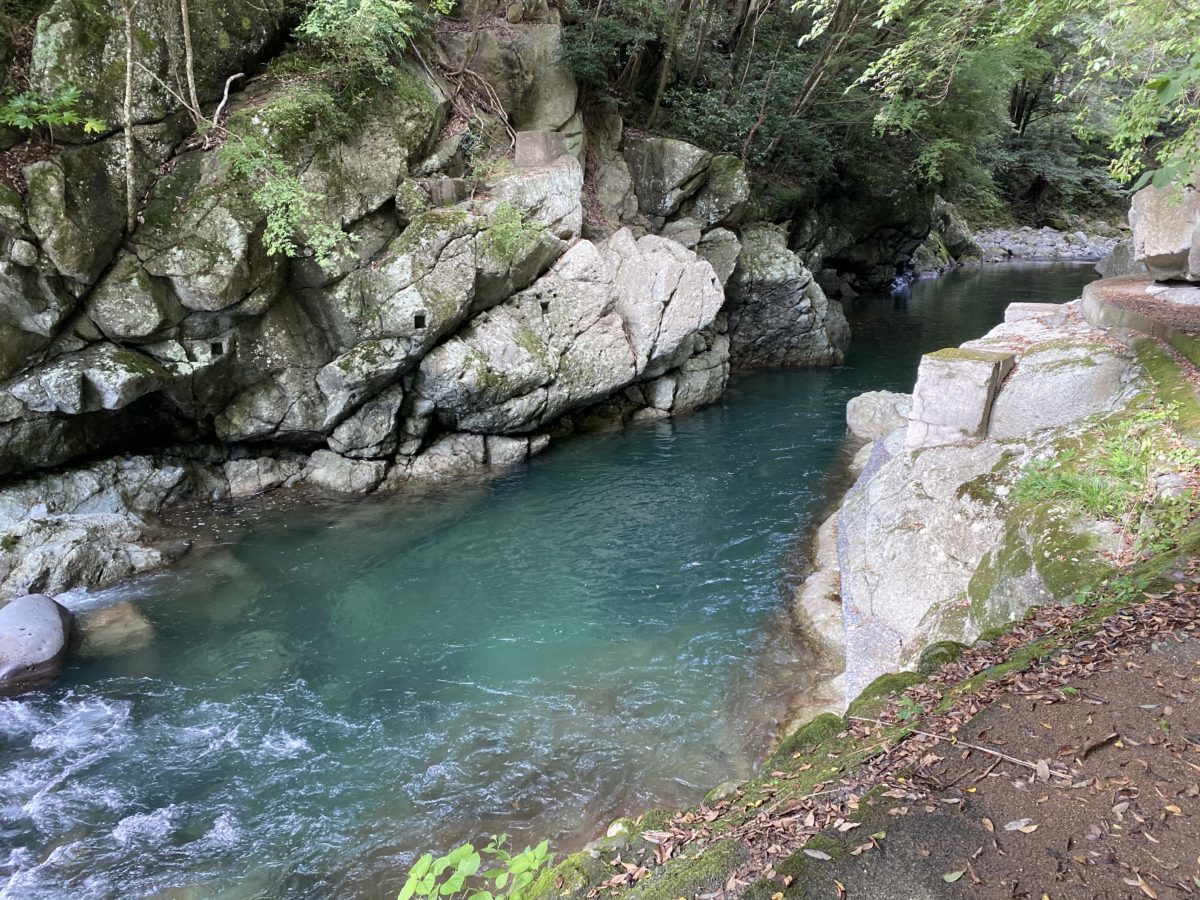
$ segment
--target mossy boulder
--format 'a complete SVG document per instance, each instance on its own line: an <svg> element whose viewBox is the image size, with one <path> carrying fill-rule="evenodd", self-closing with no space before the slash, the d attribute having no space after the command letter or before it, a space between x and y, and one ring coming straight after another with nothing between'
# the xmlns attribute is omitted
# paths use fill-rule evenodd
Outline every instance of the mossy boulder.
<svg viewBox="0 0 1200 900"><path fill-rule="evenodd" d="M933 675L943 666L956 660L968 646L955 641L944 640L935 642L924 649L919 656L916 669L918 673L924 675Z"/></svg>
<svg viewBox="0 0 1200 900"><path fill-rule="evenodd" d="M744 165L738 157L726 154L720 154L712 157L707 170L707 176L702 186L695 196L683 204L681 210L682 214L696 218L709 227L720 224L735 225L739 222L750 194L750 183Z"/></svg>
<svg viewBox="0 0 1200 900"><path fill-rule="evenodd" d="M120 0L55 0L38 19L32 53L30 78L34 88L49 94L73 85L84 90L80 114L102 119L115 129L123 119L126 55L123 7ZM281 36L288 14L286 0L260 0L254 3L229 3L224 0L193 0L189 3L197 89L202 104L212 104L221 94L227 76L249 70ZM177 0L142 0L136 8L133 35L138 66L135 70L133 120L141 123L158 121L182 107L177 97L188 95L182 67L182 21Z"/></svg>

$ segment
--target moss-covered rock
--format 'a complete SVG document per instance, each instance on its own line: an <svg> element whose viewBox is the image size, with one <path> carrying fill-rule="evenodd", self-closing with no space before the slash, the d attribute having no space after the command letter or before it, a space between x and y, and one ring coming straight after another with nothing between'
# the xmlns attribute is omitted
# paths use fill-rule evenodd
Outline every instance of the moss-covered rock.
<svg viewBox="0 0 1200 900"><path fill-rule="evenodd" d="M84 91L80 114L101 119L114 128L123 120L125 73L125 45L123 7L118 0L55 0L39 18L32 51L31 80L36 89L49 93L74 85ZM190 7L197 90L203 104L219 98L227 76L248 70L280 36L288 13L285 0L260 0L254 3L228 3L223 0L191 0ZM135 69L133 119L138 122L158 121L182 107L177 97L188 95L182 73L182 23L179 4L173 0L141 0L136 9L134 25L135 56L140 65Z"/></svg>
<svg viewBox="0 0 1200 900"><path fill-rule="evenodd" d="M933 643L924 649L921 653L917 663L917 673L924 675L933 675L943 666L956 660L968 646L955 641L944 640Z"/></svg>
<svg viewBox="0 0 1200 900"><path fill-rule="evenodd" d="M709 846L696 858L683 858L670 861L636 886L628 895L633 900L676 900L719 888L731 872L749 856L741 842L731 841L720 841Z"/></svg>

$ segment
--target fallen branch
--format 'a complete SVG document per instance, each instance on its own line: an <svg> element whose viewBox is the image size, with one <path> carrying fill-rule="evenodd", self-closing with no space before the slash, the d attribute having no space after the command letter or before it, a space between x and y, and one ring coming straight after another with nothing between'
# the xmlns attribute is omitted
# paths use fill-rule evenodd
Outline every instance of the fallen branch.
<svg viewBox="0 0 1200 900"><path fill-rule="evenodd" d="M942 741L994 756L1002 760L1028 769L1036 772L1038 768L1037 764L1008 755L993 749L952 738L922 731L915 729L909 729L912 733L938 741ZM848 716L847 719L874 724L883 727L890 727L880 720L856 716ZM1071 775L1050 769L1050 774L1065 780L1071 780Z"/></svg>

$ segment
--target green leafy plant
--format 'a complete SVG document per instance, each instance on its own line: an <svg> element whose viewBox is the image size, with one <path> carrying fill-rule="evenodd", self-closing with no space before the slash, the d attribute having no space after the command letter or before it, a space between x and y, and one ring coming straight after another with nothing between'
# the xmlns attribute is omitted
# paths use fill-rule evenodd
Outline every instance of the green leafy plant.
<svg viewBox="0 0 1200 900"><path fill-rule="evenodd" d="M319 199L303 185L280 151L276 150L265 138L234 136L223 148L222 155L233 177L243 184L254 185L251 195L254 202L267 218L262 241L269 254L280 254L290 257L297 255L302 244L310 249L319 265L327 269L332 266L335 255L353 242L353 237L325 217L320 210Z"/></svg>
<svg viewBox="0 0 1200 900"><path fill-rule="evenodd" d="M920 717L924 711L920 704L911 697L905 696L900 701L897 711L897 717L902 721L910 721Z"/></svg>
<svg viewBox="0 0 1200 900"><path fill-rule="evenodd" d="M547 840L514 854L506 851L507 835L501 834L492 837L487 846L478 851L470 844L463 844L444 856L436 858L427 853L419 858L410 870L406 881L397 899L404 900L463 896L468 900L523 900L539 875L553 863L553 856L549 854ZM481 873L484 857L490 857L498 864Z"/></svg>
<svg viewBox="0 0 1200 900"><path fill-rule="evenodd" d="M308 43L332 63L347 72L365 74L382 81L388 80L394 57L398 57L414 38L422 21L422 13L406 0L314 0L295 32L302 42Z"/></svg>
<svg viewBox="0 0 1200 900"><path fill-rule="evenodd" d="M80 88L69 86L53 94L43 94L33 91L26 91L7 100L0 108L0 124L26 131L30 131L43 127L47 128L53 144L53 128L81 125L85 133L93 134L107 131L107 124L101 119L82 116L78 110L81 94Z"/></svg>

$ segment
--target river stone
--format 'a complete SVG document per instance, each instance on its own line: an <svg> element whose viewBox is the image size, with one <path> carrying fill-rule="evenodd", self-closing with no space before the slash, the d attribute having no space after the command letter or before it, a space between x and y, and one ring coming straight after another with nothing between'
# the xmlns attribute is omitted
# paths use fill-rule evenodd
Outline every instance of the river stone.
<svg viewBox="0 0 1200 900"><path fill-rule="evenodd" d="M47 683L56 676L66 659L72 616L68 610L49 597L41 594L29 594L10 601L0 609L0 694L16 693Z"/></svg>
<svg viewBox="0 0 1200 900"><path fill-rule="evenodd" d="M1130 208L1129 219L1133 234L1135 260L1142 263L1154 278L1161 281L1175 280L1200 281L1200 191L1195 186L1176 184L1166 188L1146 187L1135 194Z"/></svg>
<svg viewBox="0 0 1200 900"><path fill-rule="evenodd" d="M696 194L704 183L707 176L712 156L709 152L689 143L669 138L626 135L624 154L641 212L647 215L667 217L677 212L684 201Z"/></svg>
<svg viewBox="0 0 1200 900"><path fill-rule="evenodd" d="M278 458L268 457L229 460L224 467L224 474L228 482L230 497L238 499L263 493L285 484L299 476L304 464L299 457L287 456Z"/></svg>
<svg viewBox="0 0 1200 900"><path fill-rule="evenodd" d="M408 477L417 480L444 480L474 473L483 467L487 459L487 445L483 435L459 433L443 436L413 461L408 470ZM502 455L509 449L501 445L497 448Z"/></svg>
<svg viewBox="0 0 1200 900"><path fill-rule="evenodd" d="M986 435L993 402L1001 383L1014 365L1014 353L1006 352L952 348L924 355L920 362L905 446L914 449L980 438Z"/></svg>
<svg viewBox="0 0 1200 900"><path fill-rule="evenodd" d="M856 437L869 441L886 436L897 429L905 426L912 409L912 395L886 391L876 391L861 394L853 398L847 403L846 416L849 429Z"/></svg>
<svg viewBox="0 0 1200 900"><path fill-rule="evenodd" d="M154 627L132 603L122 602L79 616L77 629L81 634L78 653L86 657L112 657L134 652L148 646L154 639Z"/></svg>
<svg viewBox="0 0 1200 900"><path fill-rule="evenodd" d="M1127 239L1119 242L1112 250L1096 267L1098 273L1104 278L1112 278L1126 275L1143 274L1147 271L1144 263L1136 259L1133 239Z"/></svg>
<svg viewBox="0 0 1200 900"><path fill-rule="evenodd" d="M501 436L487 436L485 440L486 460L488 465L497 466L510 466L524 461L530 456L530 442L528 438L517 438Z"/></svg>

